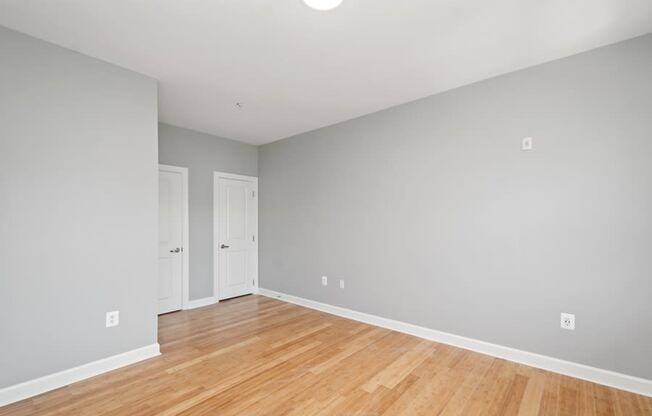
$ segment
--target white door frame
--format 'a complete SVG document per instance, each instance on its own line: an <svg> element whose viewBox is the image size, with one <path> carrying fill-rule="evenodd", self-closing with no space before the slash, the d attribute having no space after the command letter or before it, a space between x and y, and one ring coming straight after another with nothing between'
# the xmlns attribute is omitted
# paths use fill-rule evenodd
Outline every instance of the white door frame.
<svg viewBox="0 0 652 416"><path fill-rule="evenodd" d="M188 168L169 165L159 164L159 171L163 171L176 173L180 173L182 177L182 191L183 211L182 215L183 219L182 266L182 309L188 309L190 300L189 299L189 226L189 209L188 186Z"/></svg>
<svg viewBox="0 0 652 416"><path fill-rule="evenodd" d="M219 302L219 254L218 249L219 229L219 192L216 192L218 185L219 178L253 181L254 185L254 223L255 234L254 249L254 283L253 292L257 293L259 288L258 269L258 177L214 171L213 178L213 257L213 281L214 289L213 294L215 303Z"/></svg>

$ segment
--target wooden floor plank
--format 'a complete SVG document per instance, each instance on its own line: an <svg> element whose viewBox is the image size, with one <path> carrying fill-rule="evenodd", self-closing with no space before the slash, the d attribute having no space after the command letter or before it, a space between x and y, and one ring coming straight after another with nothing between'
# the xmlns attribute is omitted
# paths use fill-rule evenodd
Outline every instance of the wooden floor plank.
<svg viewBox="0 0 652 416"><path fill-rule="evenodd" d="M291 416L330 415L399 416L505 416L566 415L589 416L652 416L652 399L418 338L259 296L246 296L199 309L163 315L159 319L159 336L162 352L161 356L83 381L0 409L0 415L23 416L101 415L122 416L280 415Z"/></svg>

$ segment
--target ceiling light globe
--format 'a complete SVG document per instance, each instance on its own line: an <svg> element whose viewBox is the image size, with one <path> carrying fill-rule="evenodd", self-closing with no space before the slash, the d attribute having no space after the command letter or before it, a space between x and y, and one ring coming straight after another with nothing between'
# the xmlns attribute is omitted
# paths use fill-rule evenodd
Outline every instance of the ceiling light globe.
<svg viewBox="0 0 652 416"><path fill-rule="evenodd" d="M303 0L306 5L316 10L323 11L331 10L337 8L341 4L343 0Z"/></svg>

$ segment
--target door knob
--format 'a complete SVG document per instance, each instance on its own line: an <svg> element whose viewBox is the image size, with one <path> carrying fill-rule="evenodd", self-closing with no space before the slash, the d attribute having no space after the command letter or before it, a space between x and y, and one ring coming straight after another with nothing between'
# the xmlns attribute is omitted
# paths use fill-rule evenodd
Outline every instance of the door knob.
<svg viewBox="0 0 652 416"><path fill-rule="evenodd" d="M172 253L178 253L182 250L180 248L176 248L174 249L169 251Z"/></svg>
<svg viewBox="0 0 652 416"><path fill-rule="evenodd" d="M221 245L221 249L225 249L230 247L230 246L223 244Z"/></svg>

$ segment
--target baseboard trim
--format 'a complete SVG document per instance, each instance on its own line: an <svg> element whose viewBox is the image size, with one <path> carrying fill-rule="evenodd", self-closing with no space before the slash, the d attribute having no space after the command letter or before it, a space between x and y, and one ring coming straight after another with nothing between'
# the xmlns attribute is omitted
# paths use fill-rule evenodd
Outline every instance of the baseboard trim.
<svg viewBox="0 0 652 416"><path fill-rule="evenodd" d="M652 397L652 380L640 378L572 362L483 341L440 331L336 306L266 289L260 287L258 294L350 319L393 330L437 342L454 346L557 373L593 382L599 384L647 396Z"/></svg>
<svg viewBox="0 0 652 416"><path fill-rule="evenodd" d="M209 297L193 300L188 301L184 309L185 310L189 310L203 307L218 303L219 300L216 297L212 296L210 297Z"/></svg>
<svg viewBox="0 0 652 416"><path fill-rule="evenodd" d="M83 380L92 377L147 359L160 355L160 348L158 343L156 343L85 364L25 382L0 389L0 407L22 400Z"/></svg>

